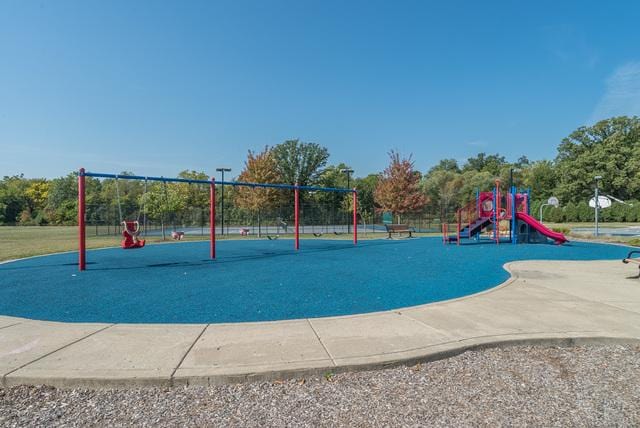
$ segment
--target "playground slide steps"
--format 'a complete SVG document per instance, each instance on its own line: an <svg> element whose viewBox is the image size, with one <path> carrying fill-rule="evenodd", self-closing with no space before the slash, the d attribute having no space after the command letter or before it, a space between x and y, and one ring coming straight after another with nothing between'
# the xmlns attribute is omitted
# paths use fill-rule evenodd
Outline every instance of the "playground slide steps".
<svg viewBox="0 0 640 428"><path fill-rule="evenodd" d="M469 239L482 231L487 225L491 223L491 217L480 217L470 225L465 226L464 228L460 230L460 239ZM449 235L449 242L454 242L458 240L457 235Z"/></svg>

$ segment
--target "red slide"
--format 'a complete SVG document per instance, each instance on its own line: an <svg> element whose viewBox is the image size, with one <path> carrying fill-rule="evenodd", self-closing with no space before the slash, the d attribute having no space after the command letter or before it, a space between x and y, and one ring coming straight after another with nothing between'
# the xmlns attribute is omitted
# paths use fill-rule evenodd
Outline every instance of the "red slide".
<svg viewBox="0 0 640 428"><path fill-rule="evenodd" d="M548 228L531 216L527 214L522 212L518 212L516 218L523 221L543 235L548 237L554 240L556 244L562 244L568 241L566 237L561 233L555 232Z"/></svg>

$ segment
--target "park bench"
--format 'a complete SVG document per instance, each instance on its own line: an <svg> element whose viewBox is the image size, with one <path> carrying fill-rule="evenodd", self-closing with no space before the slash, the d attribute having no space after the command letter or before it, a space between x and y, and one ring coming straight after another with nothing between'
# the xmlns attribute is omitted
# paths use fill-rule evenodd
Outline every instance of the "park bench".
<svg viewBox="0 0 640 428"><path fill-rule="evenodd" d="M633 258L632 255L635 254L640 254L640 251L632 251L628 253L628 255L621 261L626 264L630 263L634 263L640 266L640 258L637 257ZM638 278L640 278L640 273L639 271Z"/></svg>
<svg viewBox="0 0 640 428"><path fill-rule="evenodd" d="M410 227L406 224L385 224L386 230L389 235L389 239L391 239L392 235L393 234L397 234L408 233L408 237L412 237L412 234L414 231L413 227Z"/></svg>

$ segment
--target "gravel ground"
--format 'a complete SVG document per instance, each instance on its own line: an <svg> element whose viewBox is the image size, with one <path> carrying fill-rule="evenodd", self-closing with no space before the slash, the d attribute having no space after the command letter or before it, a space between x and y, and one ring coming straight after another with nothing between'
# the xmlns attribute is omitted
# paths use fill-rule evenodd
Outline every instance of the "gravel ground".
<svg viewBox="0 0 640 428"><path fill-rule="evenodd" d="M565 348L533 346L486 350L466 353L449 359L416 366L286 381L185 388L120 390L58 390L46 387L14 387L0 390L0 426L110 425L214 426L445 426L496 425L519 426L640 426L640 346L596 346Z"/></svg>

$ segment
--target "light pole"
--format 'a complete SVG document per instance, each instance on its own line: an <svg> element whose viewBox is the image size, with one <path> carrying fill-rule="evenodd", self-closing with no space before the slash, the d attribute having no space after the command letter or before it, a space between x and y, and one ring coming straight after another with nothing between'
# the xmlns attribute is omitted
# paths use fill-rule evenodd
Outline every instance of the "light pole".
<svg viewBox="0 0 640 428"><path fill-rule="evenodd" d="M355 171L352 169L348 168L339 169L341 173L346 173L347 177L347 188L351 189L350 188L350 174L351 174ZM351 223L347 222L347 233L350 233L350 224Z"/></svg>
<svg viewBox="0 0 640 428"><path fill-rule="evenodd" d="M599 185L598 187L599 182L602 178L603 177L599 175L594 177L595 183L595 236L598 237L599 235L599 222L598 224L599 216Z"/></svg>
<svg viewBox="0 0 640 428"><path fill-rule="evenodd" d="M216 168L216 171L221 172L221 235L224 235L224 173L226 172L230 172L232 168L228 168L220 167L221 168Z"/></svg>

